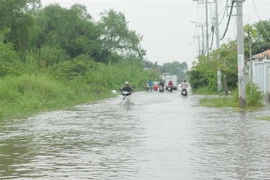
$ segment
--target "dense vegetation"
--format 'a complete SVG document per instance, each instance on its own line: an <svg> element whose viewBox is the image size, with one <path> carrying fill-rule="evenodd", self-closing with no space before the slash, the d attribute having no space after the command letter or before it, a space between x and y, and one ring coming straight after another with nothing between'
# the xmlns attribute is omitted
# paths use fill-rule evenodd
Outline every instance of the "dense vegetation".
<svg viewBox="0 0 270 180"><path fill-rule="evenodd" d="M152 68L147 71L144 70L145 64L149 64L153 66L154 64L145 60L146 51L141 46L142 36L135 31L129 29L124 14L115 11L111 9L102 13L99 21L95 22L87 11L85 6L78 4L73 5L70 9L60 7L58 4L53 4L46 7L42 8L39 0L11 0L7 1L0 1L0 107L0 119L23 117L41 111L67 107L73 105L92 101L113 96L110 91L122 87L125 81L129 81L135 90L141 90L148 78L159 77L159 72Z"/></svg>
<svg viewBox="0 0 270 180"><path fill-rule="evenodd" d="M198 57L198 61L194 63L192 69L188 72L189 76L190 83L194 92L213 94L218 92L217 77L217 72L220 68L222 75L222 79L223 91L228 91L237 92L238 75L237 66L237 40L230 40L226 43L221 45L220 49L213 50L207 55L202 55ZM245 48L245 59L247 60L245 66L245 67L248 72L249 65L250 53L254 55L270 49L270 39L268 34L270 34L270 20L266 21L260 21L256 23L252 24L248 24L244 26L245 36L245 40L244 44ZM247 79L247 104L250 106L254 106L261 105L262 96L259 91L258 87ZM251 86L254 90L248 93L250 84L252 84ZM249 42L251 42L251 49L251 53L249 47ZM237 97L233 103L237 105ZM223 88L227 86L227 89Z"/></svg>

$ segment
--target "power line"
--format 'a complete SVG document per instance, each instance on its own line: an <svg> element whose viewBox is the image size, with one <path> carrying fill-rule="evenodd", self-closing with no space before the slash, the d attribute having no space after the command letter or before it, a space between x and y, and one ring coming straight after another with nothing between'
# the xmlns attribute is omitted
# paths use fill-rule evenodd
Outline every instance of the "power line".
<svg viewBox="0 0 270 180"><path fill-rule="evenodd" d="M219 40L223 40L227 32L230 22L231 16L232 16L233 6L235 2L236 1L232 1L231 6L231 7L228 20L227 23L225 31L221 39Z"/></svg>
<svg viewBox="0 0 270 180"><path fill-rule="evenodd" d="M219 25L223 22L226 12L226 7L228 3L228 0L227 0L225 4L223 11L222 9L223 15L221 21L220 20Z"/></svg>
<svg viewBox="0 0 270 180"><path fill-rule="evenodd" d="M254 0L253 1L253 5L255 9L257 15L260 21L261 21L261 19L257 10L257 8ZM270 38L266 30L265 29L264 25L262 22L262 27L268 39L269 41L270 39Z"/></svg>

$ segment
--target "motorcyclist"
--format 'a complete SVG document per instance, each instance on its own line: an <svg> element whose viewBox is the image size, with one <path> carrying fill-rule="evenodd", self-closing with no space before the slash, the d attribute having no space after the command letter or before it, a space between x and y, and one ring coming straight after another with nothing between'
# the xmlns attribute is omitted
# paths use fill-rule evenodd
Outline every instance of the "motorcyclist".
<svg viewBox="0 0 270 180"><path fill-rule="evenodd" d="M150 78L147 82L147 84L150 90L151 91L153 87L153 82Z"/></svg>
<svg viewBox="0 0 270 180"><path fill-rule="evenodd" d="M172 92L173 90L173 83L171 79L168 83L167 87L165 88L169 91Z"/></svg>
<svg viewBox="0 0 270 180"><path fill-rule="evenodd" d="M188 86L187 82L186 81L185 79L180 85L180 86L182 89L186 89Z"/></svg>
<svg viewBox="0 0 270 180"><path fill-rule="evenodd" d="M131 95L133 92L133 90L131 86L129 86L129 82L125 82L125 86L121 89L121 92L126 91L128 91Z"/></svg>
<svg viewBox="0 0 270 180"><path fill-rule="evenodd" d="M155 79L153 83L153 86L156 91L158 88L159 81L158 83L157 79Z"/></svg>
<svg viewBox="0 0 270 180"><path fill-rule="evenodd" d="M167 85L172 87L173 85L173 83L171 79L168 83L169 84Z"/></svg>
<svg viewBox="0 0 270 180"><path fill-rule="evenodd" d="M156 78L153 83L154 85L158 85L159 83Z"/></svg>
<svg viewBox="0 0 270 180"><path fill-rule="evenodd" d="M160 80L159 84L161 89L164 89L164 81L162 80Z"/></svg>
<svg viewBox="0 0 270 180"><path fill-rule="evenodd" d="M187 92L188 84L187 85L186 80L184 80L180 85L181 90L181 94L185 96L187 96Z"/></svg>

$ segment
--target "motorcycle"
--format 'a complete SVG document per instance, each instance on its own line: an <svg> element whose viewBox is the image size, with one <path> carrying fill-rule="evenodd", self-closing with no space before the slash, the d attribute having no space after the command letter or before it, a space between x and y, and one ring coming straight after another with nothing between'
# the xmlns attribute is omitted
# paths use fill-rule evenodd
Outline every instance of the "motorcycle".
<svg viewBox="0 0 270 180"><path fill-rule="evenodd" d="M146 86L146 91L150 91L150 93L153 89L153 87L148 84Z"/></svg>
<svg viewBox="0 0 270 180"><path fill-rule="evenodd" d="M173 90L173 86L172 85L168 85L167 87L167 91L170 92L174 91Z"/></svg>
<svg viewBox="0 0 270 180"><path fill-rule="evenodd" d="M160 85L159 88L159 92L164 92L164 86Z"/></svg>
<svg viewBox="0 0 270 180"><path fill-rule="evenodd" d="M128 91L122 91L120 90L122 95L121 100L122 104L125 104L129 102L130 101L130 97L131 93Z"/></svg>
<svg viewBox="0 0 270 180"><path fill-rule="evenodd" d="M187 96L188 92L187 91L188 85L185 83L181 83L180 88L181 86L181 95L183 96Z"/></svg>
<svg viewBox="0 0 270 180"><path fill-rule="evenodd" d="M182 88L181 91L181 95L183 96L187 96L188 92L187 94L187 89L186 88Z"/></svg>
<svg viewBox="0 0 270 180"><path fill-rule="evenodd" d="M157 91L158 89L158 85L156 83L153 88L154 88L154 91Z"/></svg>
<svg viewBox="0 0 270 180"><path fill-rule="evenodd" d="M150 87L149 88L149 84L147 84L145 90L148 91L149 91Z"/></svg>
<svg viewBox="0 0 270 180"><path fill-rule="evenodd" d="M125 103L129 102L130 97L131 93L127 91L122 91L122 104L126 104Z"/></svg>

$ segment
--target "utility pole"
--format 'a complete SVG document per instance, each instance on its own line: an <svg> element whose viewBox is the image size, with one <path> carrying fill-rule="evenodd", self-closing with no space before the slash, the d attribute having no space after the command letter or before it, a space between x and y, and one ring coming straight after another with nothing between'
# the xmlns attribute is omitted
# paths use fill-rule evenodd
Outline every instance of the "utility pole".
<svg viewBox="0 0 270 180"><path fill-rule="evenodd" d="M253 82L253 78L252 80L253 76L253 72L252 61L252 42L251 33L248 29L248 33L247 31L248 35L249 43L249 57L250 61L248 62L250 62L249 66L250 64L249 69L249 78L251 85Z"/></svg>
<svg viewBox="0 0 270 180"><path fill-rule="evenodd" d="M200 26L202 29L202 50L201 54L204 55L205 53L205 48L204 35L204 27L202 23L201 22Z"/></svg>
<svg viewBox="0 0 270 180"><path fill-rule="evenodd" d="M243 8L242 3L246 0L235 0L237 8L237 41L238 59L238 85L239 103L239 107L241 108L245 108L246 106L246 92L245 85L246 85L244 73L244 39L243 20Z"/></svg>
<svg viewBox="0 0 270 180"><path fill-rule="evenodd" d="M200 36L199 35L197 36L198 40L198 45L199 55L201 55L201 51L200 44L201 46L200 41Z"/></svg>
<svg viewBox="0 0 270 180"><path fill-rule="evenodd" d="M215 6L215 24L216 40L216 49L219 49L220 48L219 35L219 26L218 11L218 4L217 0L214 0ZM222 91L221 90L221 72L219 68L217 72L218 88L218 92ZM218 56L217 59L220 60L220 55L216 55Z"/></svg>
<svg viewBox="0 0 270 180"><path fill-rule="evenodd" d="M200 54L200 55L204 55L205 53L205 49L204 34L204 28L203 24L198 22L192 21L190 22L196 24L196 27L201 27L202 31L202 48Z"/></svg>
<svg viewBox="0 0 270 180"><path fill-rule="evenodd" d="M198 39L198 56L202 55L201 54L200 43L200 36L198 35L196 35L191 38L196 39Z"/></svg>
<svg viewBox="0 0 270 180"><path fill-rule="evenodd" d="M205 4L206 14L206 55L210 54L209 53L209 39L208 24L208 0L205 0Z"/></svg>
<svg viewBox="0 0 270 180"><path fill-rule="evenodd" d="M249 53L250 59L249 57L250 61L248 62L250 62L249 71L249 77L250 83L250 87L252 87L253 81L253 74L252 59L252 46L251 42L252 44L251 40L252 42L250 31L248 30L249 47ZM252 88L250 88L250 97L252 97Z"/></svg>
<svg viewBox="0 0 270 180"><path fill-rule="evenodd" d="M209 53L209 39L208 24L208 0L192 0L195 1L199 4L204 4L205 2L206 10L206 22L205 26L206 30L206 47L205 49L204 34L204 24L202 23L198 23L199 27L200 25L202 29L202 54L205 55L205 54L208 55ZM196 22L191 22L194 23Z"/></svg>

